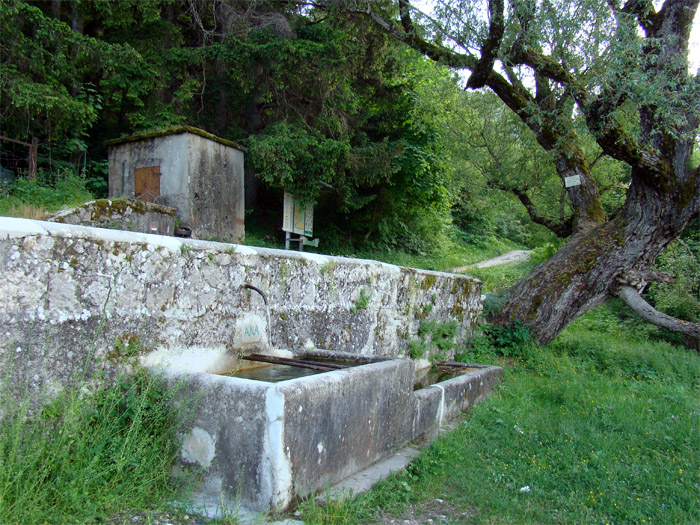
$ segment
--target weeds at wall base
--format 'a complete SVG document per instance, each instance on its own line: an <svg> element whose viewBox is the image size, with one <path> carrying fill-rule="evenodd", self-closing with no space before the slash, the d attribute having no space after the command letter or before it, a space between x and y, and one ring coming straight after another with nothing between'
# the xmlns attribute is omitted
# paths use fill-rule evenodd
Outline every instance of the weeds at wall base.
<svg viewBox="0 0 700 525"><path fill-rule="evenodd" d="M0 523L91 522L123 511L126 506L141 509L159 505L175 498L178 488L171 480L171 466L177 454L176 440L177 420L170 404L172 393L161 388L159 381L142 372L133 377L120 379L115 386L88 393L77 389L64 391L30 420L27 416L28 402L10 405L4 395L3 423L0 427Z"/></svg>

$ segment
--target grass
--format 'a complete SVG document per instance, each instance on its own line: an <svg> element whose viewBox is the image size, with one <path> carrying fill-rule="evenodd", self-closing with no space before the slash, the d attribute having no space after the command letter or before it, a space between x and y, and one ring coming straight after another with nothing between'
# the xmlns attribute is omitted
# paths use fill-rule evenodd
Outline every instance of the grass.
<svg viewBox="0 0 700 525"><path fill-rule="evenodd" d="M700 358L695 352L654 339L615 302L594 310L571 325L555 342L542 348L531 344L505 366L503 383L494 395L471 411L463 424L428 447L408 469L377 486L371 493L335 505L329 512L307 501L302 507L306 523L357 523L420 516L423 522L447 514L450 523L700 523ZM476 362L500 362L496 352L483 349L464 357Z"/></svg>
<svg viewBox="0 0 700 525"><path fill-rule="evenodd" d="M10 396L4 395L0 412L3 416L0 432L0 523L88 523L107 519L128 509L162 508L176 497L179 488L171 480L171 466L177 454L175 434L178 427L169 401L173 393L164 394L158 382L144 373L121 380L115 386L92 393L78 390L63 392L39 413L29 417L28 403L16 405Z"/></svg>
<svg viewBox="0 0 700 525"><path fill-rule="evenodd" d="M36 219L43 219L47 213L53 212L66 207L76 206L92 199L92 195L86 188L86 179L70 169L63 169L56 172L47 172L41 171L37 173L35 180L20 178L8 186L0 186L0 216L9 216Z"/></svg>
<svg viewBox="0 0 700 525"><path fill-rule="evenodd" d="M306 251L331 255L374 260L407 267L444 271L478 262L523 247L507 239L491 237L482 240L477 244L464 243L454 229L447 237L439 252L431 253L411 253L399 250L359 249L338 244L331 246L323 245L323 238L318 248L306 247ZM284 245L281 235L251 221L246 227L245 245L282 249ZM292 250L296 245L292 244Z"/></svg>

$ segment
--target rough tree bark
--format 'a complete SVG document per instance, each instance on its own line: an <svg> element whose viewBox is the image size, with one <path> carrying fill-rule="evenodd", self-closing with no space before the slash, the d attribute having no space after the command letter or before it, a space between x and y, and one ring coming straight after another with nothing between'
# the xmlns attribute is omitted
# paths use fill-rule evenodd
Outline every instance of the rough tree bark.
<svg viewBox="0 0 700 525"><path fill-rule="evenodd" d="M539 343L549 342L578 316L618 295L647 321L697 337L699 326L674 320L640 304L639 292L646 283L644 277L659 254L700 211L700 170L688 167L697 128L700 99L697 77L688 76L687 56L689 33L700 0L666 0L657 13L651 0L628 0L622 7L618 1L600 2L597 13L608 10L608 23L621 34L635 35L634 25L645 35L632 36L643 51L627 64L624 50L617 59L624 64L618 72L601 72L597 85L563 58L544 51L554 47L540 44L531 29L538 17L536 2L512 1L511 21L507 21L502 0L488 0L489 26L479 44L479 56L454 33L449 34L464 52L426 40L413 24L414 9L407 0L398 0L399 16L395 23L365 7L365 12L392 35L434 60L472 72L467 88L489 87L533 131L540 146L553 154L556 170L563 183L567 177L578 176L581 184L566 188L574 211L572 235L563 248L510 290L504 309L490 320L503 326L521 318ZM574 104L585 119L586 126L604 154L631 166L631 181L623 206L607 218L574 122ZM618 114L623 105L636 107L641 131L635 135L625 129ZM647 100L630 89L631 78L653 91ZM526 87L515 73L517 68L531 70L534 87ZM616 53L612 37L606 53ZM511 33L508 47L504 43L504 34Z"/></svg>

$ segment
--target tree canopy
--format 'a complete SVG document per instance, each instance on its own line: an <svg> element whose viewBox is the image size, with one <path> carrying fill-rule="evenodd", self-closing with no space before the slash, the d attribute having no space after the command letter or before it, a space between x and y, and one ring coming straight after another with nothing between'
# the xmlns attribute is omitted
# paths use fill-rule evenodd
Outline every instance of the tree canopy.
<svg viewBox="0 0 700 525"><path fill-rule="evenodd" d="M370 240L416 250L429 249L449 216L448 180L436 125L415 96L416 86L427 79L428 71L409 77L402 72L402 65L426 61L418 54L409 54L365 17L333 14L295 2L259 1L251 2L192 0L59 1L53 2L11 0L0 6L3 39L0 45L0 124L5 133L20 139L33 135L53 145L52 153L59 156L69 141L81 151L104 157L103 140L148 130L183 124L196 126L246 146L250 208L281 196L282 187L309 201L324 201L329 214L327 234L349 241Z"/></svg>

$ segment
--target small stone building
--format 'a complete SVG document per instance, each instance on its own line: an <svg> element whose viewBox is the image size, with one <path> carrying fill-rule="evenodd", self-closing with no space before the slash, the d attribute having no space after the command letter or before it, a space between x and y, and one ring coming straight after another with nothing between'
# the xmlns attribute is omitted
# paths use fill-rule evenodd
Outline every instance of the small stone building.
<svg viewBox="0 0 700 525"><path fill-rule="evenodd" d="M178 127L109 141L109 197L130 197L171 207L176 209L176 220L180 227L190 228L195 238L236 242L241 242L245 236L244 221L244 154L236 144L193 127Z"/></svg>

